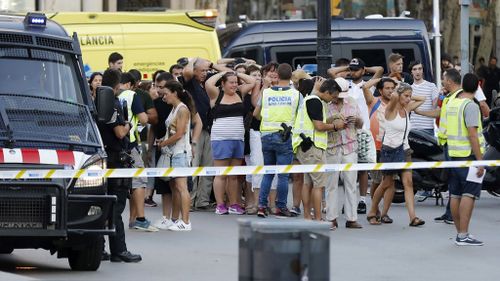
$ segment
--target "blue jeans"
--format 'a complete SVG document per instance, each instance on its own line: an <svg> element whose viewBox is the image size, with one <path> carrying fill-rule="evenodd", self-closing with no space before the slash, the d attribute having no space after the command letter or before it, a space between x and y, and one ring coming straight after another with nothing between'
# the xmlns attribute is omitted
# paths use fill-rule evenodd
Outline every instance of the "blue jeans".
<svg viewBox="0 0 500 281"><path fill-rule="evenodd" d="M290 137L286 142L283 142L280 133L271 133L273 134L268 134L261 137L262 143L262 148L264 160L264 165L287 165L292 164L293 158L293 153L291 139ZM278 174L277 192L276 207L281 208L286 208L287 204L288 188L288 182L289 174ZM265 174L262 180L259 195L259 207L268 207L268 198L272 181L274 177L274 173L272 174Z"/></svg>

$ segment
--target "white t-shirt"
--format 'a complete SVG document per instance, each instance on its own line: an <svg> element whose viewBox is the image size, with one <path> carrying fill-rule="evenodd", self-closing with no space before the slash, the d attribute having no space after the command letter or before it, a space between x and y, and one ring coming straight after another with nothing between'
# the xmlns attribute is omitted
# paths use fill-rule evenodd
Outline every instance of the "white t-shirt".
<svg viewBox="0 0 500 281"><path fill-rule="evenodd" d="M365 130L370 130L370 124L368 107L366 103L366 100L364 96L363 91L361 87L364 85L365 81L361 81L360 83L356 84L351 80L349 80L349 89L348 93L350 97L352 97L357 103L360 110L360 114L363 120L363 127L361 127Z"/></svg>
<svg viewBox="0 0 500 281"><path fill-rule="evenodd" d="M481 87L478 87L478 88L475 93L475 97L479 102L487 100L486 99L486 98L483 91Z"/></svg>

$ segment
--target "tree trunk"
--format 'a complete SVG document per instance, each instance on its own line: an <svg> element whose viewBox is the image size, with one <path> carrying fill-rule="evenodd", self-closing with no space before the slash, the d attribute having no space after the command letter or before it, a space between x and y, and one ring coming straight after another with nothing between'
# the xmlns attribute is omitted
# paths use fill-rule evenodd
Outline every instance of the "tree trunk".
<svg viewBox="0 0 500 281"><path fill-rule="evenodd" d="M442 42L444 51L451 56L455 55L460 56L460 7L457 0L446 1L444 8L443 18L441 22L443 39Z"/></svg>
<svg viewBox="0 0 500 281"><path fill-rule="evenodd" d="M479 42L476 58L484 57L487 62L491 54L493 49L495 36L494 35L496 31L496 21L495 17L496 5L496 1L490 1L488 8L488 13L484 21L483 26L480 43ZM477 65L477 59L476 62Z"/></svg>

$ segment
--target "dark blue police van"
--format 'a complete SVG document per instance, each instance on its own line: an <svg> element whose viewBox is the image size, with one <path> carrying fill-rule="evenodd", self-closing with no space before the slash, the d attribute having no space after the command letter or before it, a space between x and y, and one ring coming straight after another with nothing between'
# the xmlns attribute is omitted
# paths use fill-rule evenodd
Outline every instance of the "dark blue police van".
<svg viewBox="0 0 500 281"><path fill-rule="evenodd" d="M424 64L425 79L431 81L433 76L430 44L425 24L420 20L403 17L399 18L353 19L332 19L331 25L332 51L333 62L340 57L349 59L356 57L363 59L367 66L383 66L387 72L387 57L392 53L401 53L404 57L404 71L408 71L408 64L414 60L419 60ZM276 61L282 63L288 63L295 67L316 63L317 20L287 20L285 21L258 21L241 23L241 28L223 48L223 57L244 57L253 59L260 64L265 64L271 61Z"/></svg>

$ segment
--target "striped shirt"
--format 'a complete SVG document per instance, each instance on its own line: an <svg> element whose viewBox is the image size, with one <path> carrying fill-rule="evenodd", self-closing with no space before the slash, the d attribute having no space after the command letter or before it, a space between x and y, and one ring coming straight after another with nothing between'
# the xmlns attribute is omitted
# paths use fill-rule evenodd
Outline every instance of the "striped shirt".
<svg viewBox="0 0 500 281"><path fill-rule="evenodd" d="M244 125L244 117L245 111L244 106L242 102L239 102L231 104L219 104L216 109L214 113L214 119L211 131L211 141L230 140L239 140L244 141L244 136L245 132Z"/></svg>
<svg viewBox="0 0 500 281"><path fill-rule="evenodd" d="M412 95L417 96L421 96L425 97L425 101L418 109L421 111L430 111L435 109L434 101L438 98L439 94L438 89L435 84L424 80L419 84L414 83L411 85L413 90ZM412 112L410 118L410 122L413 129L434 129L434 118L423 116Z"/></svg>

